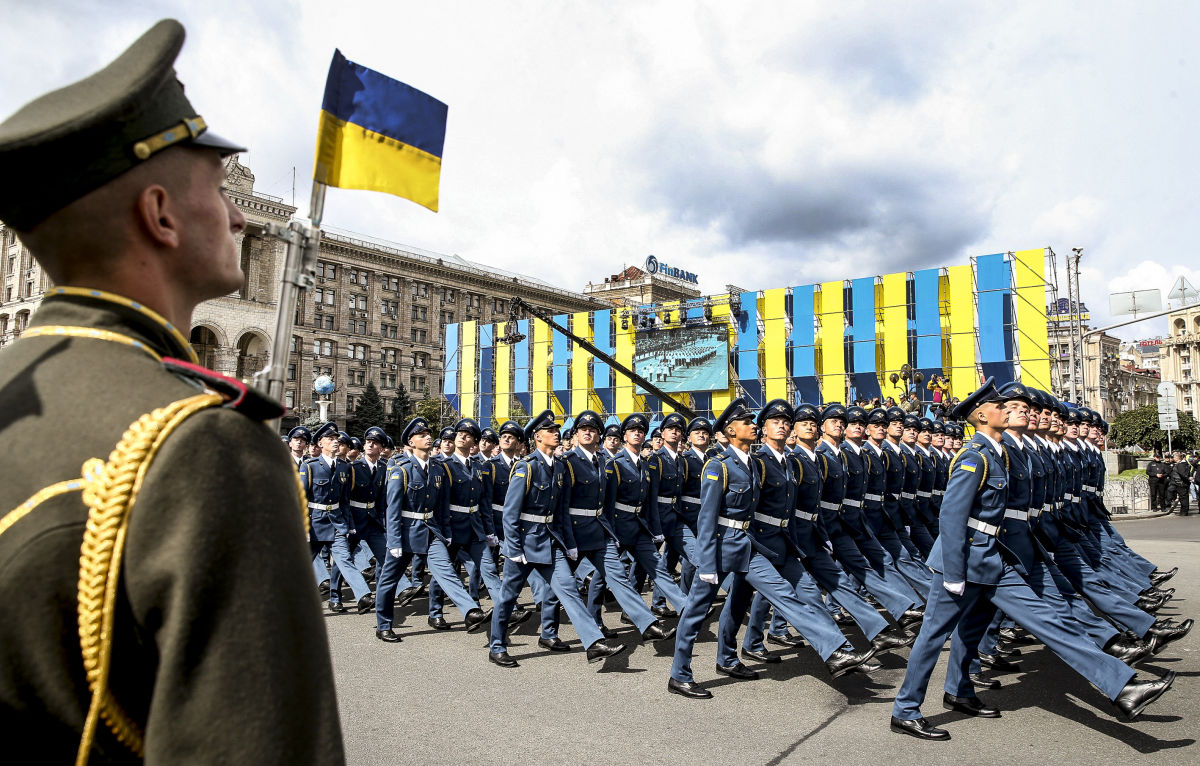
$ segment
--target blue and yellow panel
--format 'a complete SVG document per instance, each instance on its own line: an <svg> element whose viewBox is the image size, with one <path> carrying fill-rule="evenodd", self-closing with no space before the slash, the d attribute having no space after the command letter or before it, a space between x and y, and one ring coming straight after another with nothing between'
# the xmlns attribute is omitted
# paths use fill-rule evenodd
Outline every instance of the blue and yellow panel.
<svg viewBox="0 0 1200 766"><path fill-rule="evenodd" d="M791 288L792 320L792 331L789 341L789 349L791 360L791 371L795 394L795 404L804 403L822 404L821 391L817 375L815 317L816 290L814 285L808 285Z"/></svg>
<svg viewBox="0 0 1200 766"><path fill-rule="evenodd" d="M893 396L898 401L905 392L905 383L899 379L894 385L889 377L893 374L899 374L903 366L909 363L908 324L907 272L900 272L882 276L882 301L879 314L883 317L878 331L882 339L884 363L881 373L881 385L884 396Z"/></svg>
<svg viewBox="0 0 1200 766"><path fill-rule="evenodd" d="M570 413L575 414L591 408L590 395L593 385L590 373L590 362L592 355L584 347L572 342L571 373L571 394ZM593 344L593 333L590 322L593 314L585 311L571 314L571 329L574 334Z"/></svg>
<svg viewBox="0 0 1200 766"><path fill-rule="evenodd" d="M847 380L844 299L844 281L839 280L821 283L816 298L816 307L819 330L817 337L817 355L822 399L826 402L845 402Z"/></svg>
<svg viewBox="0 0 1200 766"><path fill-rule="evenodd" d="M530 370L531 350L530 331L531 333L530 320L518 320L517 325L517 334L525 337L514 345L513 350L514 357L513 390L514 396L521 410L528 414L532 408Z"/></svg>
<svg viewBox="0 0 1200 766"><path fill-rule="evenodd" d="M921 372L927 381L935 374L939 375L944 374L943 368L940 299L940 268L919 270L913 273L915 349L915 368ZM923 398L929 398L922 393Z"/></svg>
<svg viewBox="0 0 1200 766"><path fill-rule="evenodd" d="M533 329L531 357L531 404L529 415L534 416L550 408L550 371L551 327L537 318L529 320Z"/></svg>
<svg viewBox="0 0 1200 766"><path fill-rule="evenodd" d="M476 370L477 320L462 322L461 383L460 381L461 400L459 411L464 418L476 418L476 403L475 398L477 377Z"/></svg>
<svg viewBox="0 0 1200 766"><path fill-rule="evenodd" d="M615 360L628 369L632 369L636 330L633 315L626 315L618 308L618 319L614 322L616 326ZM615 375L615 391L616 413L621 419L641 409L638 406L633 382L622 375Z"/></svg>
<svg viewBox="0 0 1200 766"><path fill-rule="evenodd" d="M867 277L851 280L851 310L848 342L852 344L852 365L851 380L854 391L852 398L870 398L881 395L877 366L876 301L876 277Z"/></svg>
<svg viewBox="0 0 1200 766"><path fill-rule="evenodd" d="M736 348L736 328L728 302L729 294L721 294L712 297L713 301L712 312L714 324L723 325L728 328L730 349ZM713 391L708 397L709 408L714 415L718 415L734 398L736 389L734 385L736 374L730 372L730 387L722 391ZM698 401L702 400L698 396Z"/></svg>
<svg viewBox="0 0 1200 766"><path fill-rule="evenodd" d="M492 418L492 427L497 427L505 421L511 418L511 385L513 345L508 343L497 342L495 349L495 406ZM495 334L499 337L504 331L504 324L497 323L493 326Z"/></svg>
<svg viewBox="0 0 1200 766"><path fill-rule="evenodd" d="M779 288L765 291L762 299L764 330L762 354L765 383L765 400L770 401L776 399L787 399L788 391L787 328L787 300L789 292L788 288Z"/></svg>
<svg viewBox="0 0 1200 766"><path fill-rule="evenodd" d="M1041 248L1015 252L1012 264L1015 289L1015 307L1017 344L1016 354L1019 361L1021 381L1027 385L1048 391L1051 387L1051 368L1045 308L1047 304L1045 272L1045 251Z"/></svg>
<svg viewBox="0 0 1200 766"><path fill-rule="evenodd" d="M493 411L495 376L494 324L479 324L479 406L477 418L479 423L485 425L491 422Z"/></svg>
<svg viewBox="0 0 1200 766"><path fill-rule="evenodd" d="M976 259L976 288L978 296L978 322L980 363L984 377L994 376L998 385L1014 380L1011 292L1012 278L1009 264L1004 253L981 256Z"/></svg>
<svg viewBox="0 0 1200 766"><path fill-rule="evenodd" d="M599 400L599 407L596 412L605 413L614 412L615 406L613 383L613 372L609 365L597 359L594 364L593 371L593 379L594 391ZM606 309L594 313L594 345L600 350L612 356L614 351L614 341L612 323L613 315L611 311Z"/></svg>
<svg viewBox="0 0 1200 766"><path fill-rule="evenodd" d="M443 393L453 410L459 410L461 398L459 392L458 383L460 363L459 347L460 325L456 323L451 323L446 326L444 342L445 355L443 389Z"/></svg>
<svg viewBox="0 0 1200 766"><path fill-rule="evenodd" d="M950 348L949 373L951 388L950 395L961 399L976 389L980 382L977 369L974 276L972 267L968 265L951 266L947 270L948 279Z"/></svg>

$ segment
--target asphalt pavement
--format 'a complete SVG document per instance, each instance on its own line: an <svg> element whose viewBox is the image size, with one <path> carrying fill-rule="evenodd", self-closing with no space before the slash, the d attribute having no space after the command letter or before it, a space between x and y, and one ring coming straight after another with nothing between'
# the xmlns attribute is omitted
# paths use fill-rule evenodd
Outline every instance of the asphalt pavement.
<svg viewBox="0 0 1200 766"><path fill-rule="evenodd" d="M1038 764L1200 764L1200 631L1196 631L1138 667L1142 678L1175 671L1178 677L1172 689L1131 724L1117 718L1109 701L1041 645L1024 649L1018 672L998 675L1004 687L979 696L1002 710L1001 719L977 719L941 709L944 659L932 678L923 712L932 723L951 731L951 741L927 743L888 730L892 699L903 678L906 650L882 656L883 670L831 680L816 654L809 647L782 652L782 665L748 664L763 675L756 681L734 681L715 672L715 642L710 629L701 636L693 664L697 679L716 695L710 700L689 700L666 692L674 641L641 645L633 628L619 623L619 611L608 611L605 624L618 630L626 651L602 665L588 665L574 631L565 619L560 635L574 650L560 655L537 647L536 615L511 635L510 652L522 665L510 671L488 663L484 635L464 633L460 615L448 604L446 615L456 630L436 631L427 626L424 598L403 610L402 644L385 644L374 637L374 615L326 615L348 763L367 766L411 762L430 764L627 764L650 763L729 764ZM1184 619L1200 612L1200 516L1121 520L1116 526L1134 548L1163 569L1179 566L1179 573L1166 586L1177 588L1175 598L1158 615ZM866 639L851 629L850 639L861 648Z"/></svg>

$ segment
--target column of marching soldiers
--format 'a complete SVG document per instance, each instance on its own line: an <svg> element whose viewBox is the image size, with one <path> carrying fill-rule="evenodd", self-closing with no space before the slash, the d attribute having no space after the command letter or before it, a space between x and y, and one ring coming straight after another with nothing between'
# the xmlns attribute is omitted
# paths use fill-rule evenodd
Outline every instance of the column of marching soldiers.
<svg viewBox="0 0 1200 766"><path fill-rule="evenodd" d="M647 443L648 416L636 413L607 428L596 411L580 412L565 432L549 410L521 425L510 420L494 431L466 418L435 436L424 418L411 419L396 445L382 428L370 427L360 442L328 422L313 433L297 426L286 437L307 496L314 576L335 612L343 612L342 581L352 590L358 613L375 612L377 639L401 642L396 608L427 595L429 626L450 630L442 610L447 599L460 611L468 632L489 631L489 660L504 668L519 666L507 651L507 631L533 614L517 602L527 581L542 625L537 645L553 653L572 650L557 634L564 610L593 664L625 650L605 621L605 604L614 601L643 642L676 640L668 690L693 699L713 696L693 678L691 662L700 630L718 611L716 672L740 680L759 676L741 660L763 665L783 660L767 646L812 647L833 677L880 669L874 655L911 647L906 678L893 708L892 729L925 739L948 739L919 714L930 673L947 638L953 637L943 706L974 716L999 717L974 691L1000 687L996 674L1017 671L1021 645L1041 641L1104 694L1130 720L1169 688L1175 675L1140 680L1131 668L1187 634L1194 620L1155 619L1175 590L1159 588L1178 570L1162 571L1131 549L1110 522L1103 500L1105 465L1098 447L1109 425L1095 412L1014 382L998 388L990 380L939 421L888 408L770 402L757 411L738 398L715 419L668 414ZM867 642L856 647L841 629L857 625ZM493 608L480 605L485 587Z"/></svg>

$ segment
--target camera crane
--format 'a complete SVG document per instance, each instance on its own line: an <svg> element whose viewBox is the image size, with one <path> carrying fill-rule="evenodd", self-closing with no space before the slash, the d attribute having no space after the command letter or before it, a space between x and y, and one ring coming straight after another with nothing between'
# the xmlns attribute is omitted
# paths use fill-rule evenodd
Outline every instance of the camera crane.
<svg viewBox="0 0 1200 766"><path fill-rule="evenodd" d="M549 325L584 348L616 371L635 382L640 387L666 402L681 414L689 418L695 417L695 413L672 396L666 393L638 374L621 364L614 358L591 343L559 324L548 314L540 309L530 305L519 297L513 296L510 302L510 316L505 326L505 335L497 339L501 343L514 344L527 337L518 332L516 323L521 310Z"/></svg>

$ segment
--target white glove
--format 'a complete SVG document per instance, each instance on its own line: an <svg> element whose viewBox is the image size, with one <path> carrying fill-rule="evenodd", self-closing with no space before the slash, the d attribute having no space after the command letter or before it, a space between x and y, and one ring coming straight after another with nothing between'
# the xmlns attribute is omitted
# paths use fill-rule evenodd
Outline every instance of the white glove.
<svg viewBox="0 0 1200 766"><path fill-rule="evenodd" d="M403 551L402 548L393 548L389 550L389 554L394 558L399 558L402 554Z"/></svg>
<svg viewBox="0 0 1200 766"><path fill-rule="evenodd" d="M356 530L354 529L350 529L349 531L349 535L352 536L356 535Z"/></svg>
<svg viewBox="0 0 1200 766"><path fill-rule="evenodd" d="M523 554L516 557L508 557L513 561L521 564L525 564L528 562Z"/></svg>
<svg viewBox="0 0 1200 766"><path fill-rule="evenodd" d="M578 548L571 548L566 550L566 555L569 559L573 561L578 559Z"/></svg>
<svg viewBox="0 0 1200 766"><path fill-rule="evenodd" d="M951 595L960 596L965 592L965 582L958 582L954 583L948 582L943 582L944 587Z"/></svg>
<svg viewBox="0 0 1200 766"><path fill-rule="evenodd" d="M492 534L487 536L487 541L490 547L497 547L499 544L499 540L496 535Z"/></svg>
<svg viewBox="0 0 1200 766"><path fill-rule="evenodd" d="M661 543L665 541L665 536L661 535L657 535L653 537L653 544L657 544Z"/></svg>
<svg viewBox="0 0 1200 766"><path fill-rule="evenodd" d="M906 535L907 534L911 534L911 527L906 525L905 528Z"/></svg>
<svg viewBox="0 0 1200 766"><path fill-rule="evenodd" d="M832 555L833 547L831 541L827 541L824 545L825 550Z"/></svg>
<svg viewBox="0 0 1200 766"><path fill-rule="evenodd" d="M700 580L708 584L717 585L718 581L717 574L713 573L711 574L698 574Z"/></svg>

